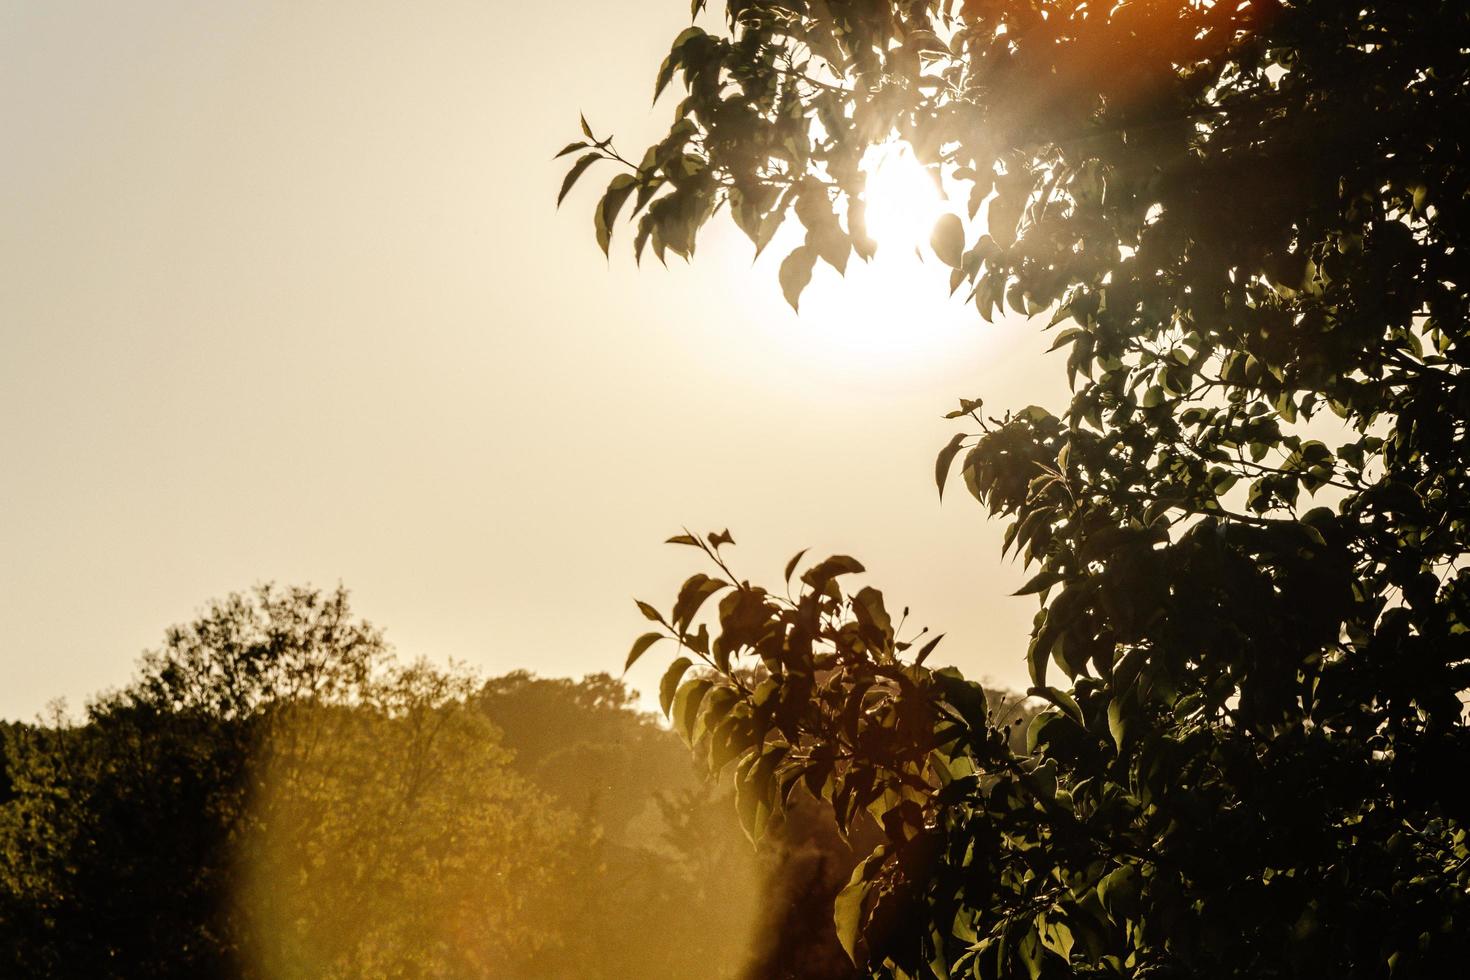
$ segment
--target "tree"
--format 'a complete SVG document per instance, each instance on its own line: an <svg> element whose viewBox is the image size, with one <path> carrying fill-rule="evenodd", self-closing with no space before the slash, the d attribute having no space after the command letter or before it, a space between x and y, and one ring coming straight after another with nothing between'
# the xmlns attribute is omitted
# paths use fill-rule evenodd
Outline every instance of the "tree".
<svg viewBox="0 0 1470 980"><path fill-rule="evenodd" d="M637 694L605 673L576 680L540 678L518 671L486 681L473 701L503 733L503 745L515 753L513 767L582 820L589 859L569 869L543 893L541 924L555 938L519 976L685 978L691 976L748 980L848 980L855 975L825 911L858 860L853 848L838 838L831 816L814 804L798 808L782 828L751 849L732 810L730 781L705 779L678 738L636 705Z"/></svg>
<svg viewBox="0 0 1470 980"><path fill-rule="evenodd" d="M760 860L750 851L728 806L728 795L707 784L678 740L636 705L637 694L608 674L594 674L582 679L538 678L523 670L487 680L472 698L472 705L503 732L503 744L514 753L513 767L578 821L579 860L566 866L537 895L538 921L548 940L539 954L510 973L518 977L639 977L673 980L694 974L729 980L743 976L762 889ZM720 865L721 888L709 889L684 859L689 854Z"/></svg>
<svg viewBox="0 0 1470 980"><path fill-rule="evenodd" d="M730 805L730 781L706 782L675 735L637 707L637 695L612 676L545 680L520 672L482 682L466 673L398 662L379 631L353 615L345 592L265 587L213 602L144 658L131 685L93 700L80 724L59 710L40 724L0 726L0 975L51 977L573 977L846 979L854 974L828 920L812 923L807 894L830 902L857 858L813 807L752 851Z"/></svg>
<svg viewBox="0 0 1470 980"><path fill-rule="evenodd" d="M553 798L563 809L592 818L606 836L619 843L642 845L650 841L636 839L637 824L657 810L654 799L658 794L694 789L702 780L681 744L656 723L656 716L638 710L635 693L609 674L592 674L578 681L562 678L538 678L523 670L487 680L473 698L476 707L501 731L503 744L514 752L514 768Z"/></svg>
<svg viewBox="0 0 1470 980"><path fill-rule="evenodd" d="M134 684L93 701L83 726L56 720L5 731L7 790L0 810L0 973L42 977L242 977L498 976L535 957L551 940L537 898L589 856L578 821L514 772L497 730L470 702L470 677L395 661L380 632L352 615L345 591L264 588L211 603L191 624L170 630L163 648L144 656Z"/></svg>
<svg viewBox="0 0 1470 980"><path fill-rule="evenodd" d="M267 977L485 977L532 974L522 964L534 963L558 938L544 926L548 911L544 897L591 856L580 822L515 773L495 727L468 702L475 681L419 664L392 671L350 705L295 705L254 767L254 793L238 852L237 904L248 925L253 967Z"/></svg>
<svg viewBox="0 0 1470 980"><path fill-rule="evenodd" d="M966 0L729 0L723 29L685 29L657 74L657 92L679 77L686 92L667 137L632 164L586 125L564 192L597 161L622 165L595 207L596 235L605 250L618 218L635 222L634 251L690 256L703 223L724 208L760 250L793 212L806 238L781 264L780 284L794 306L818 259L839 270L876 250L864 228L864 154L872 144L903 139L963 208L937 222L931 249L982 314L1047 315L1074 391L1070 405L987 414L975 398L951 414L967 427L938 456L939 489L956 463L972 496L1008 523L1005 542L1037 570L1022 591L1041 600L1027 655L1035 695L1051 703L1029 726L1028 753L1008 751L976 688L897 637L876 589L845 592L838 583L861 565L841 555L807 567L790 599L733 576L720 552L728 534L674 539L703 549L715 567L690 579L633 656L670 634L685 648L665 678L665 707L715 768L734 765L746 824L757 832L799 780L847 822L866 809L888 834L836 905L849 948L879 976L1433 977L1457 970L1470 950L1470 792L1455 774L1470 752L1463 702L1470 687L1470 519L1467 167L1457 120L1470 106L1470 9L1444 1ZM737 676L741 657L760 656L772 676L753 690ZM722 592L714 634L696 614ZM680 681L694 657L721 676Z"/></svg>

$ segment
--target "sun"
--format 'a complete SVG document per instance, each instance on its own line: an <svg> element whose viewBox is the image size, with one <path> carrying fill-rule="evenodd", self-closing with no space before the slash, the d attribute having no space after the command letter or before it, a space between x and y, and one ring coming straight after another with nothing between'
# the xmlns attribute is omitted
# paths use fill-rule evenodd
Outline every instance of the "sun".
<svg viewBox="0 0 1470 980"><path fill-rule="evenodd" d="M944 210L944 200L932 175L918 160L907 141L894 140L870 147L859 164L866 177L864 193L867 231L880 247L906 251L917 249L928 242L935 223Z"/></svg>
<svg viewBox="0 0 1470 980"><path fill-rule="evenodd" d="M860 162L867 233L879 247L869 261L849 261L843 274L819 261L796 314L776 290L758 290L770 315L754 317L771 343L784 346L796 360L867 378L892 379L898 367L922 371L953 363L958 351L975 350L982 337L974 330L975 312L967 303L956 301L949 288L952 270L934 258L928 245L938 217L953 210L946 194L906 141L894 139L868 147ZM804 227L797 220L783 223L761 257L766 275L774 278L781 260L803 244ZM745 239L736 232L728 240L728 260L734 275L749 275Z"/></svg>

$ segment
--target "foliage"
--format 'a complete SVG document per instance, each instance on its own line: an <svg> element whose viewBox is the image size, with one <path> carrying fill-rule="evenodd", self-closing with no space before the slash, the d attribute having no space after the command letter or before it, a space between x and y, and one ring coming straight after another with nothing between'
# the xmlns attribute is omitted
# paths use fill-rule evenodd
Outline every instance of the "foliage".
<svg viewBox="0 0 1470 980"><path fill-rule="evenodd" d="M636 706L636 695L618 680L601 673L575 681L515 672L486 681L470 702L503 732L503 744L514 753L514 767L577 821L581 857L542 889L536 901L539 924L547 940L544 949L518 963L511 975L528 978L576 976L678 978L694 974L730 978L741 976L753 941L763 867L736 827L725 793L705 784L680 742ZM718 889L703 872L717 870Z"/></svg>
<svg viewBox="0 0 1470 980"><path fill-rule="evenodd" d="M785 599L730 576L718 552L727 536L675 539L708 550L717 574L691 577L668 615L644 608L685 649L667 676L665 706L714 767L735 766L745 824L757 833L799 780L846 822L867 809L888 834L836 907L850 943L876 974L1008 976L1435 976L1454 972L1470 949L1470 793L1454 773L1470 749L1462 702L1470 685L1470 523L1466 423L1467 189L1464 146L1452 122L1470 109L1470 10L1444 1L1139 0L1101 5L1075 0L729 0L724 29L681 32L657 77L660 91L678 76L685 91L668 135L633 166L586 128L576 175L607 157L627 164L598 202L595 229L604 249L619 216L635 222L634 249L690 256L700 227L722 207L761 250L794 212L806 239L781 265L780 284L794 306L818 259L839 270L876 249L864 230L864 155L873 144L904 139L962 208L936 225L932 250L983 315L1048 313L1075 397L1055 412L1035 405L989 417L969 398L950 417L967 420L936 467L941 490L955 464L978 502L1008 522L1005 544L1037 569L1021 592L1041 599L1028 653L1033 691L1052 705L1031 724L1028 755L1007 751L973 686L906 653L875 589L847 595L836 583L858 563L835 557L805 570L797 595ZM760 657L771 679L753 690L738 678L739 657ZM701 604L722 592L715 634L695 619ZM692 657L706 661L721 677L680 681Z"/></svg>
<svg viewBox="0 0 1470 980"><path fill-rule="evenodd" d="M533 958L556 939L543 926L543 896L589 856L575 815L557 809L514 772L494 726L466 702L473 681L418 665L394 671L350 706L299 704L290 709L251 766L254 790L238 852L237 902L247 926L252 967L267 977L462 977L503 975L505 964Z"/></svg>
<svg viewBox="0 0 1470 980"><path fill-rule="evenodd" d="M210 603L191 624L171 629L162 648L145 655L134 683L94 700L81 724L59 711L36 725L5 725L0 756L0 975L47 977L538 977L765 978L844 980L854 973L824 912L857 859L814 806L753 851L731 810L729 785L705 782L676 736L636 707L636 694L607 674L576 681L538 678L523 671L481 682L465 672L397 662L381 633L352 614L345 591L265 588Z"/></svg>
<svg viewBox="0 0 1470 980"><path fill-rule="evenodd" d="M4 752L10 789L0 806L0 967L4 975L113 977L486 976L511 957L533 955L548 939L527 901L584 855L578 823L514 773L494 727L467 703L469 680L419 665L397 666L378 631L351 616L345 592L266 588L213 603L190 625L170 630L164 648L144 656L136 682L91 704L86 723L10 727Z"/></svg>
<svg viewBox="0 0 1470 980"><path fill-rule="evenodd" d="M639 827L656 808L658 794L693 790L702 781L681 745L635 704L635 695L622 682L606 674L593 674L576 681L563 678L539 678L523 670L487 680L472 697L475 706L501 731L503 744L514 751L514 767L568 811L590 817L612 841L640 846L654 843L647 834L638 838Z"/></svg>

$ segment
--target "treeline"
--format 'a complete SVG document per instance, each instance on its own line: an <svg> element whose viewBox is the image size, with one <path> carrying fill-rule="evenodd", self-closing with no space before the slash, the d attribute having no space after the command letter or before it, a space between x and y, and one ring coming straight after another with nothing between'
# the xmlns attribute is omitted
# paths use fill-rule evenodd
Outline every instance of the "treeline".
<svg viewBox="0 0 1470 980"><path fill-rule="evenodd" d="M5 725L0 770L0 975L30 977L351 978L386 977L640 978L741 977L839 978L855 976L832 931L831 900L871 841L845 842L815 807L800 807L757 851L741 834L727 790L704 781L678 738L635 707L635 695L609 675L557 681L519 672L481 683L462 671L396 661L381 633L352 615L345 592L265 588L212 603L194 623L170 630L161 649L144 656L133 684L94 699L83 718Z"/></svg>

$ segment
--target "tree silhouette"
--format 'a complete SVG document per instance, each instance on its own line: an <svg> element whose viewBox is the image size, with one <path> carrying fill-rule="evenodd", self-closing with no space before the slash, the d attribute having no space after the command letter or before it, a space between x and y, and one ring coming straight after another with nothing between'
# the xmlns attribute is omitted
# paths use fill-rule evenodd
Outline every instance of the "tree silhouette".
<svg viewBox="0 0 1470 980"><path fill-rule="evenodd" d="M672 634L685 650L665 677L665 707L714 768L734 766L745 824L757 834L799 781L847 822L867 810L887 834L837 904L838 924L856 958L879 976L1429 977L1456 972L1470 951L1470 793L1455 775L1470 751L1462 701L1470 687L1467 446L1467 175L1458 119L1470 108L1470 9L1445 2L964 0L728 2L723 30L681 32L656 79L660 92L677 77L686 91L668 135L633 164L586 126L564 191L600 160L622 167L596 205L596 234L604 250L620 217L635 223L634 251L691 256L700 227L722 208L761 250L793 213L806 238L781 264L780 284L794 306L819 259L839 270L878 247L866 234L863 157L871 145L901 138L963 206L936 223L931 250L982 315L1046 315L1074 392L1070 405L988 412L973 398L951 414L967 428L939 453L939 489L957 466L969 493L1008 523L1005 540L1036 572L1021 592L1041 598L1027 656L1035 695L1051 703L1029 726L1028 753L1009 751L976 688L897 637L878 591L839 586L862 566L841 555L806 568L791 598L733 576L722 553L729 534L673 539L703 549L714 566L690 579L632 656ZM744 657L760 657L771 677L753 689L738 673ZM698 619L702 603L719 594L717 623ZM681 680L694 658L720 675Z"/></svg>

